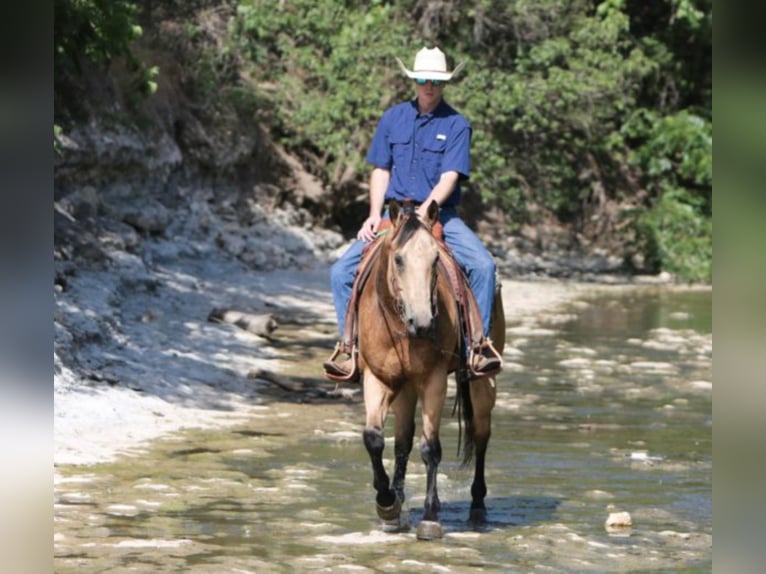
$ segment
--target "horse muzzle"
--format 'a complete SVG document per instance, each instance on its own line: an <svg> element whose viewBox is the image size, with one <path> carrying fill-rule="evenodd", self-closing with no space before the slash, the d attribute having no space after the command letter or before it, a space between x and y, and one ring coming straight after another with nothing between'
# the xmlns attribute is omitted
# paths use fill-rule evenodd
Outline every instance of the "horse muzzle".
<svg viewBox="0 0 766 574"><path fill-rule="evenodd" d="M434 317L431 317L427 320L421 320L419 321L413 317L408 317L405 322L407 330L409 336L414 338L433 339L436 333L436 322Z"/></svg>

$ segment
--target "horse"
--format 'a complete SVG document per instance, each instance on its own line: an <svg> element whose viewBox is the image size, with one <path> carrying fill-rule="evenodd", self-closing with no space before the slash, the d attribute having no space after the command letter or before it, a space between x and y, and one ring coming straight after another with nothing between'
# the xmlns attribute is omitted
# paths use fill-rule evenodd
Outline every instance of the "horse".
<svg viewBox="0 0 766 574"><path fill-rule="evenodd" d="M459 308L442 259L451 255L431 232L438 221L438 203L431 202L423 219L418 218L412 206L404 206L392 201L389 205L391 228L377 240L383 242L359 298L358 319L358 349L366 417L363 440L372 465L377 513L386 531L400 531L408 528L401 514L406 470L414 439L416 406L420 400L422 413L422 433L420 453L428 474L423 516L417 528L417 539L429 540L441 538L444 533L439 521L440 502L437 489L437 470L442 457L439 429L448 386L448 375L463 369ZM495 378L489 377L469 381L465 370L457 377L457 402L465 430L463 440L463 466L475 459L469 520L476 524L486 520L485 458L491 430L491 414L496 398ZM395 415L394 471L392 481L383 466L384 427L389 411ZM492 338L496 349L501 353L505 342L505 322L499 288L493 309Z"/></svg>

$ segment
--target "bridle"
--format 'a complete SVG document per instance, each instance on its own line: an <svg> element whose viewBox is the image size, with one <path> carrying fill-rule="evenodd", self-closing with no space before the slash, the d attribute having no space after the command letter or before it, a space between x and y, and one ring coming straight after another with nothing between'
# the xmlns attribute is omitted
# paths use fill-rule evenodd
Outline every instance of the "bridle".
<svg viewBox="0 0 766 574"><path fill-rule="evenodd" d="M399 275L396 270L396 255L393 248L397 243L408 219L417 217L414 210L405 212L389 241L386 273L388 277L387 298L381 293L380 280L376 286L378 303L390 332L395 336L399 338L407 337L406 328L402 330L392 328L389 319L393 319L392 314L383 303L384 298L391 301L391 305L396 313L396 318L401 325L406 325L405 306L401 296L402 291L399 280ZM431 275L431 284L429 288L430 295L431 314L435 319L438 315L438 297L437 293L438 285L436 268ZM432 230L428 224L418 219L419 224L431 234ZM406 238L402 244L397 246L399 250L412 236Z"/></svg>

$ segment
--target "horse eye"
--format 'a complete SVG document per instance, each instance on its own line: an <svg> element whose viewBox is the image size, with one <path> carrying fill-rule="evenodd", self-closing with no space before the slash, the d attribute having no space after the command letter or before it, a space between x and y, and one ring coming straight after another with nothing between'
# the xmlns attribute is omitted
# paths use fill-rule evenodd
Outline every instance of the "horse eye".
<svg viewBox="0 0 766 574"><path fill-rule="evenodd" d="M402 256L400 254L396 254L394 257L394 261L395 263L398 267L402 267L404 265L404 261Z"/></svg>

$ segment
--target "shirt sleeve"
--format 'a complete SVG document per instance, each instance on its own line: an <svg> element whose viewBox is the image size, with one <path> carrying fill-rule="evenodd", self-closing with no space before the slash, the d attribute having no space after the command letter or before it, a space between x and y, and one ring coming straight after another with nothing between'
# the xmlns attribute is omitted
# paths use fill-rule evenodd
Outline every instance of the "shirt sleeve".
<svg viewBox="0 0 766 574"><path fill-rule="evenodd" d="M455 129L448 141L442 162L442 173L449 171L456 171L460 175L460 179L468 179L470 176L470 149L472 133L472 128L468 122L461 122Z"/></svg>
<svg viewBox="0 0 766 574"><path fill-rule="evenodd" d="M393 163L393 159L391 153L391 147L389 143L389 125L390 113L383 114L374 134L372 142L366 158L366 162L376 167L390 170Z"/></svg>

